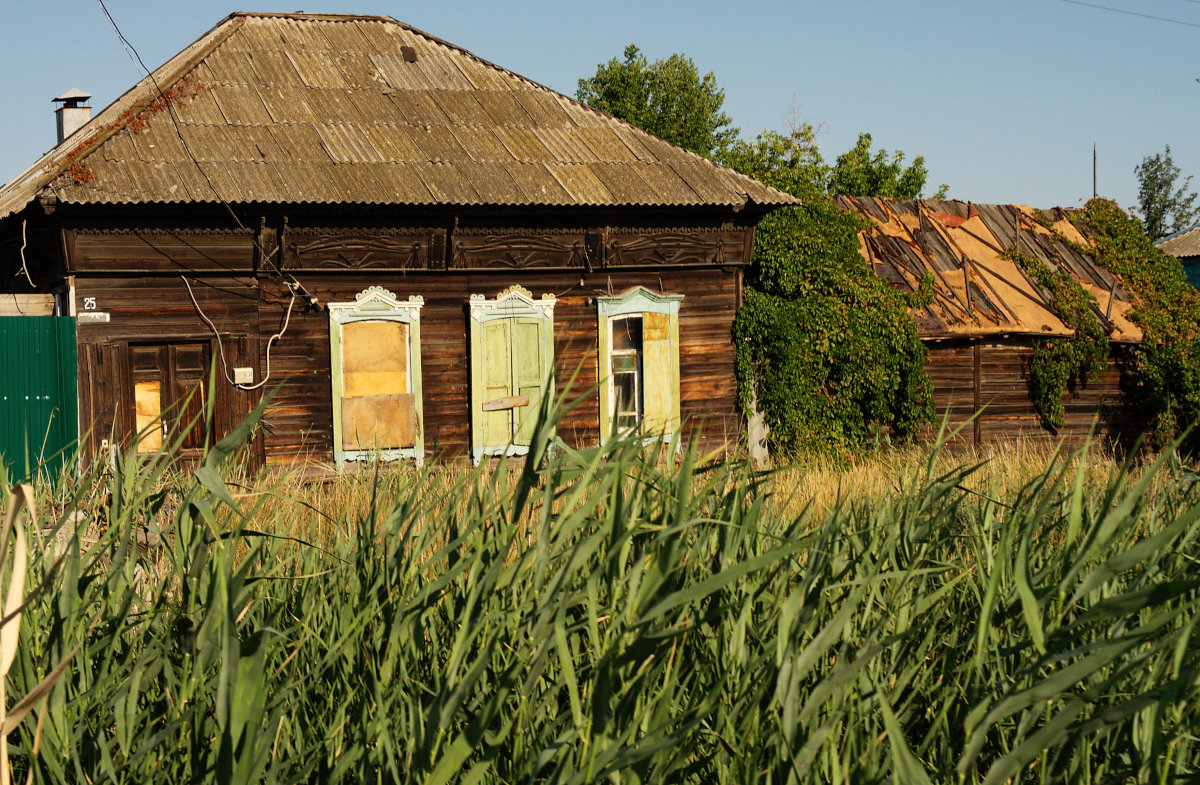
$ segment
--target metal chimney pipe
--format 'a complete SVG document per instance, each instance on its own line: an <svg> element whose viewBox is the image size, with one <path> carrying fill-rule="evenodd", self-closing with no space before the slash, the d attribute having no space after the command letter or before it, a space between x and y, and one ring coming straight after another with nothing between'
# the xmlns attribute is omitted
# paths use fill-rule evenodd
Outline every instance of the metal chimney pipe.
<svg viewBox="0 0 1200 785"><path fill-rule="evenodd" d="M82 105L93 96L75 88L71 89L51 101L62 104L55 111L57 126L57 143L61 142L89 121L91 117L91 107Z"/></svg>

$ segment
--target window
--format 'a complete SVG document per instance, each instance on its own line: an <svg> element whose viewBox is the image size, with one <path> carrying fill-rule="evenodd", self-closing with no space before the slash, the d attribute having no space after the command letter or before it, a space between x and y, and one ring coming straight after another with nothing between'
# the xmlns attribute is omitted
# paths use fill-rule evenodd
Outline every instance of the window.
<svg viewBox="0 0 1200 785"><path fill-rule="evenodd" d="M683 295L659 295L643 287L634 287L618 297L598 297L599 334L600 427L602 439L614 432L636 433L668 439L678 431L680 423L678 311Z"/></svg>
<svg viewBox="0 0 1200 785"><path fill-rule="evenodd" d="M420 312L424 299L416 295L403 303L384 288L373 286L358 294L354 302L329 304L333 403L333 444L335 460L340 468L346 461L411 458L420 464L424 457L422 393L420 357Z"/></svg>
<svg viewBox="0 0 1200 785"><path fill-rule="evenodd" d="M642 420L644 409L642 398L643 350L643 314L629 314L616 317L609 321L612 334L611 353L613 406L616 428L622 432L628 432L636 429Z"/></svg>
<svg viewBox="0 0 1200 785"><path fill-rule="evenodd" d="M486 456L527 454L543 397L546 393L553 369L553 311L556 299L548 294L536 301L524 287L512 286L490 301L483 295L472 295L469 302L471 358L471 430L472 458L476 463Z"/></svg>
<svg viewBox="0 0 1200 785"><path fill-rule="evenodd" d="M205 444L205 381L208 377L211 351L209 342L180 342L165 344L129 344L129 353L134 392L134 426L138 435L137 450L140 454L156 452L178 435L182 435L180 449L186 452L202 450ZM186 433L180 434L178 429L186 429Z"/></svg>

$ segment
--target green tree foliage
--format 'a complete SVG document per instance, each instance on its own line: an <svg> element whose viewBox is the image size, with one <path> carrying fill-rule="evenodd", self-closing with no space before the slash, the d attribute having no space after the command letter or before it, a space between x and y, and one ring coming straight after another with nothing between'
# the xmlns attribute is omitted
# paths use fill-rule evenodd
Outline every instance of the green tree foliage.
<svg viewBox="0 0 1200 785"><path fill-rule="evenodd" d="M927 178L927 171L923 156L916 156L908 167L904 167L905 154L898 150L891 154L884 148L871 152L872 136L868 133L860 133L856 145L850 150L838 156L830 174L828 188L833 193L855 196L875 196L888 198L909 199L921 197ZM948 185L941 185L933 198L942 199L947 195Z"/></svg>
<svg viewBox="0 0 1200 785"><path fill-rule="evenodd" d="M725 158L726 163L748 175L804 199L805 205L778 209L760 222L743 305L734 325L741 403L749 411L753 397L770 428L771 452L782 457L804 452L842 454L873 441L885 431L903 437L932 416L931 390L924 366L925 350L907 308L910 303L873 272L859 252L858 232L869 226L855 214L838 209L824 193L829 172L815 144L813 128L807 125L787 135L767 132L751 143L739 142Z"/></svg>
<svg viewBox="0 0 1200 785"><path fill-rule="evenodd" d="M1189 226L1200 216L1200 208L1196 207L1197 193L1187 191L1193 176L1189 176L1179 182L1180 169L1175 165L1168 144L1163 153L1145 157L1134 170L1139 182L1139 211L1144 224L1145 232L1152 241Z"/></svg>
<svg viewBox="0 0 1200 785"><path fill-rule="evenodd" d="M724 91L718 87L712 71L701 77L692 58L679 54L650 63L636 45L631 44L625 48L623 60L614 59L598 66L594 77L579 79L576 94L578 100L652 133L667 141L703 156L710 157L726 149L738 135L738 129L731 127L731 118L723 112Z"/></svg>
<svg viewBox="0 0 1200 785"><path fill-rule="evenodd" d="M771 450L782 457L810 451L843 455L884 435L903 437L932 417L932 395L924 366L925 350L907 308L930 296L931 280L925 280L918 295L907 299L875 275L859 252L858 232L868 226L854 214L838 209L828 196L833 193L903 197L919 196L927 177L924 160L919 156L906 168L903 152L870 151L871 135L861 134L857 145L832 167L823 160L811 124L801 124L786 133L765 132L752 141L734 140L737 133L721 110L724 95L711 73L701 79L691 59L677 54L651 65L635 45L628 46L623 58L600 65L595 76L579 80L577 99L801 199L805 206L779 209L760 221L743 304L733 328L738 349L739 398L748 414L755 399L771 430Z"/></svg>
<svg viewBox="0 0 1200 785"><path fill-rule="evenodd" d="M1110 347L1109 339L1094 310L1096 300L1066 269L1053 270L1035 256L1011 248L1003 255L1015 262L1048 293L1051 305L1057 315L1074 334L1040 340L1035 345L1030 364L1030 386L1034 404L1045 425L1056 431L1063 427L1065 419L1064 392L1081 380L1096 379L1106 366Z"/></svg>
<svg viewBox="0 0 1200 785"><path fill-rule="evenodd" d="M1191 450L1200 447L1200 436L1195 429L1200 423L1200 294L1187 281L1179 260L1155 247L1137 220L1127 215L1112 200L1094 199L1071 220L1093 230L1092 247L1086 249L1101 264L1119 277L1131 294L1134 307L1129 316L1143 330L1144 340L1133 351L1132 361L1125 367L1124 378L1128 391L1137 407L1153 419L1158 445L1188 429L1192 429Z"/></svg>

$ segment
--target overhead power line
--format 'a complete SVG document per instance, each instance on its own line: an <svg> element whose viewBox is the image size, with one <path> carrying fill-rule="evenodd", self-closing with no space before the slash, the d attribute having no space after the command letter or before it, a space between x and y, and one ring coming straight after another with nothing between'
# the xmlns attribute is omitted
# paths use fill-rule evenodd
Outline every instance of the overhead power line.
<svg viewBox="0 0 1200 785"><path fill-rule="evenodd" d="M204 313L196 299L187 278L181 275L193 303L200 316L210 327L215 335L226 379L232 385L248 391L257 389L265 384L270 377L270 355L272 346L286 332L298 293L313 305L318 301L292 276L285 274L273 260L274 251L268 254L251 232L242 222L232 207L221 195L188 144L181 129L171 101L167 101L154 74L145 64L136 48L123 34L102 0L97 0L103 12L126 51L144 71L165 105L173 127L185 153L205 179L214 196L223 206L238 227L249 235L260 256L280 277L288 287L291 295L281 330L269 339L266 349L266 374L258 384L241 384L234 381L229 375L224 351L219 332L215 325Z"/></svg>
<svg viewBox="0 0 1200 785"><path fill-rule="evenodd" d="M1081 0L1061 0L1064 2L1096 9L1132 16L1192 27L1200 28L1200 23L1190 22L1172 18L1164 17L1102 5ZM1200 0L1187 0L1190 2L1200 2Z"/></svg>

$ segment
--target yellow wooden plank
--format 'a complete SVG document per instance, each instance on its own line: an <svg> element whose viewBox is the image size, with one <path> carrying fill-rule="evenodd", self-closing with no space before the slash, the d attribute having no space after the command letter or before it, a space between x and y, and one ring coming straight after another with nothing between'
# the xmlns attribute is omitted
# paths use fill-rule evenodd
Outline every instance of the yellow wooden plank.
<svg viewBox="0 0 1200 785"><path fill-rule="evenodd" d="M342 370L347 374L358 372L391 372L408 374L408 324L396 321L352 321L342 327ZM407 381L403 390L407 391Z"/></svg>
<svg viewBox="0 0 1200 785"><path fill-rule="evenodd" d="M410 394L353 397L342 399L342 448L346 450L384 450L411 447L415 445L417 433L417 422L414 396Z"/></svg>
<svg viewBox="0 0 1200 785"><path fill-rule="evenodd" d="M355 397L403 394L408 392L408 374L404 371L373 371L371 372L351 372L343 374L343 400Z"/></svg>

